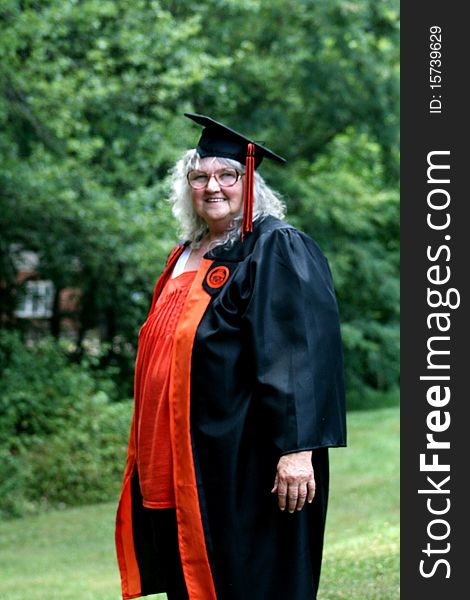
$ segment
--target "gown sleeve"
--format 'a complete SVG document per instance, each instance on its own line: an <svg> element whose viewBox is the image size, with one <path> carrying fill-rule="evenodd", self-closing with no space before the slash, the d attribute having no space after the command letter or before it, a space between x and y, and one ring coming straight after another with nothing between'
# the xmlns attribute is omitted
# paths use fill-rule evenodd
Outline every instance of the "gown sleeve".
<svg viewBox="0 0 470 600"><path fill-rule="evenodd" d="M342 446L346 445L345 405L343 375L343 362L338 310L330 270L326 259L312 239L290 226L269 232L258 240L252 256L251 272L253 285L251 298L245 316L247 320L255 372L255 394L264 427L280 454L325 447Z"/></svg>

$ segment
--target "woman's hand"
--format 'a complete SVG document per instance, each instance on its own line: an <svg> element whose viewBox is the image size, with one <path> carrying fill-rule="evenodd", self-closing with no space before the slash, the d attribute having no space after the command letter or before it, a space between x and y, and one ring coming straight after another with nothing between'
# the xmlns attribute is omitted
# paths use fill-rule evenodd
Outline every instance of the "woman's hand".
<svg viewBox="0 0 470 600"><path fill-rule="evenodd" d="M312 502L315 494L315 483L313 467L311 461L312 451L302 451L281 456L278 463L274 486L270 493L277 493L279 507L282 512L287 506L289 513L302 510L306 500L310 503Z"/></svg>

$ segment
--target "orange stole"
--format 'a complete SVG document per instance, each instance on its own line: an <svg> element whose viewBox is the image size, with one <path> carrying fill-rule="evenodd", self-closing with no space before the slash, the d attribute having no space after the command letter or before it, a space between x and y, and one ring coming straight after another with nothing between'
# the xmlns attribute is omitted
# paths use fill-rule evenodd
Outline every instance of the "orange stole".
<svg viewBox="0 0 470 600"><path fill-rule="evenodd" d="M203 258L185 302L180 320L176 329L174 342L169 393L170 413L170 430L172 443L174 478L180 554L190 600L217 600L206 548L198 495L190 435L190 397L191 357L194 340L197 329L211 298L202 286L204 278L213 261Z"/></svg>

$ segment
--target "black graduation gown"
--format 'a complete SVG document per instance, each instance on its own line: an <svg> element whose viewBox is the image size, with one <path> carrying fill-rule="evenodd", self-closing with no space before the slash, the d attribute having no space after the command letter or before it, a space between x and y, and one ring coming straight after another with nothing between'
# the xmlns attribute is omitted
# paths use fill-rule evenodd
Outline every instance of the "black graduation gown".
<svg viewBox="0 0 470 600"><path fill-rule="evenodd" d="M230 247L217 247L206 255L195 283L206 298L205 305L188 319L196 320L186 348L175 343L175 406L171 413L176 486L177 509L182 560L191 600L310 600L317 596L328 495L328 447L346 445L342 352L337 305L328 263L316 244L307 236L279 219L268 217L254 224L254 232ZM151 558L151 541L146 538L135 466L128 464L127 474L132 483L118 515L117 545L125 598L162 591ZM271 493L279 457L283 454L311 449L316 483L315 500L294 515L278 509L276 496ZM187 371L188 404L186 422L178 413L179 382L183 367ZM134 570L141 581L125 591L128 572L125 556L131 546L135 553ZM132 529L132 545L126 537L125 529ZM171 257L168 273L181 250ZM126 507L132 516L125 520Z"/></svg>

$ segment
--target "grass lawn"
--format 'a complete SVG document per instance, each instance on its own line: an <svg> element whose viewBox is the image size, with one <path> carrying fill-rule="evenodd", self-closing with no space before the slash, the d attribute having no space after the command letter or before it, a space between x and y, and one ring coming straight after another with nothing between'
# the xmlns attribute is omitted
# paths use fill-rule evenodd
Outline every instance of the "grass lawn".
<svg viewBox="0 0 470 600"><path fill-rule="evenodd" d="M324 559L318 600L399 600L399 407L357 412L348 414L348 448L330 450L331 472L330 499L324 550Z"/></svg>
<svg viewBox="0 0 470 600"><path fill-rule="evenodd" d="M398 407L352 413L348 416L349 434L349 448L331 450L331 491L321 586L318 600L394 600L399 598L399 420ZM0 600L120 600L120 592L113 539L115 503L51 512L37 516L0 523ZM166 595L153 595L148 600L164 600Z"/></svg>

